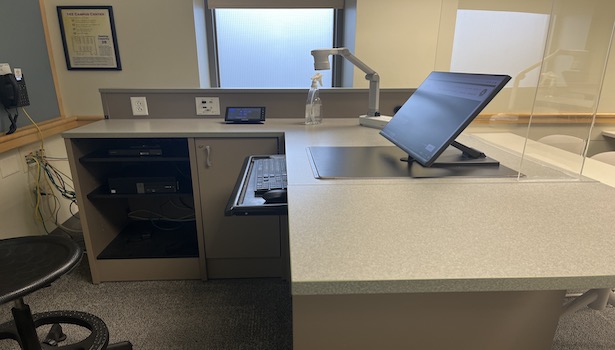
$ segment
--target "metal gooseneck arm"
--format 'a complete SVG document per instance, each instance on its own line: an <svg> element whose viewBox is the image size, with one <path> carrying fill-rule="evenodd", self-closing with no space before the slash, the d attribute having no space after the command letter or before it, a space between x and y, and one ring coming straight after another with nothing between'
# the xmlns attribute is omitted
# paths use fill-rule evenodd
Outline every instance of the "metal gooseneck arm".
<svg viewBox="0 0 615 350"><path fill-rule="evenodd" d="M339 55L345 58L366 74L365 79L370 82L369 89L369 100L367 117L380 116L379 107L379 74L369 67L355 56L346 48L333 48L331 49L322 49L312 50L311 53L314 58L314 66L315 70L326 70L330 69L330 65L328 57L330 55Z"/></svg>

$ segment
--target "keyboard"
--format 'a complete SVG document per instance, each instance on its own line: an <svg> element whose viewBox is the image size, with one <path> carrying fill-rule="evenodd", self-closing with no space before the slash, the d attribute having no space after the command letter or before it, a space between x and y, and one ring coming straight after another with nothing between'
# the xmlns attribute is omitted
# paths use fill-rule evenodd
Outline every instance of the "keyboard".
<svg viewBox="0 0 615 350"><path fill-rule="evenodd" d="M253 160L253 170L255 173L255 194L261 194L270 190L277 189L286 189L287 183L286 164L285 157L273 157L269 158L257 158Z"/></svg>

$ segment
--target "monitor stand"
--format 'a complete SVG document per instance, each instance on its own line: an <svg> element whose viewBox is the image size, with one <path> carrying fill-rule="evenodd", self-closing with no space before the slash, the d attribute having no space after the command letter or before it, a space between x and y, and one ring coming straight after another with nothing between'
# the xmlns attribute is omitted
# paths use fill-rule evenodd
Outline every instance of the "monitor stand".
<svg viewBox="0 0 615 350"><path fill-rule="evenodd" d="M480 151L462 144L456 141L453 141L450 146L458 149L454 150L450 147L446 149L436 160L431 166L432 167L461 166L473 166L477 165L498 166L500 162L492 158L488 157ZM403 158L400 160L411 163L415 160L409 156L407 158ZM462 151L460 153L456 150Z"/></svg>

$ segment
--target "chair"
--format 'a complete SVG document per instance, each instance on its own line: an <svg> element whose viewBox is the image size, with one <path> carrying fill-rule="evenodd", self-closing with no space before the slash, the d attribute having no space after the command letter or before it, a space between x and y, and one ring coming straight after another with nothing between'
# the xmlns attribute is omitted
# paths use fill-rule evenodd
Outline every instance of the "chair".
<svg viewBox="0 0 615 350"><path fill-rule="evenodd" d="M571 301L562 307L562 316L576 311L582 308L587 307L591 308L595 310L604 310L608 304L615 306L615 294L612 290L607 288L601 289L592 289L584 293L580 296Z"/></svg>
<svg viewBox="0 0 615 350"><path fill-rule="evenodd" d="M606 163L615 166L615 151L608 151L606 152L598 153L590 157L592 159Z"/></svg>
<svg viewBox="0 0 615 350"><path fill-rule="evenodd" d="M555 134L542 137L537 141L546 144L577 154L582 155L585 149L585 140L574 136L568 135L559 135Z"/></svg>
<svg viewBox="0 0 615 350"><path fill-rule="evenodd" d="M45 350L49 349L68 350L88 349L93 350L113 349L118 350L131 350L133 345L129 342L122 342L117 344L109 345L109 333L105 324L100 318L84 312L72 311L55 311L32 314L30 308L23 300L24 296L28 295L50 284L73 269L80 262L82 255L82 250L77 244L65 237L47 235L22 237L0 240L0 305L11 301L15 304L12 310L13 320L0 325L0 339L11 339L17 341L23 350ZM72 324L87 328L92 333L83 340L74 344L58 345L67 338L62 329L61 324ZM37 328L44 325L52 325L47 337L41 342L37 334Z"/></svg>

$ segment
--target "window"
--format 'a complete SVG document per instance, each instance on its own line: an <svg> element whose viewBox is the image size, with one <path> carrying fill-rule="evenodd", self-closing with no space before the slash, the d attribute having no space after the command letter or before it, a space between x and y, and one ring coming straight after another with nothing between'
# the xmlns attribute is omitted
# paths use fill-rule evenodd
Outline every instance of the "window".
<svg viewBox="0 0 615 350"><path fill-rule="evenodd" d="M215 13L215 19L220 86L225 88L276 87L300 87L309 86L310 78L313 74L313 61L310 51L317 48L333 47L333 9L217 9ZM324 81L331 82L331 70L322 72Z"/></svg>
<svg viewBox="0 0 615 350"><path fill-rule="evenodd" d="M268 8L254 8L254 1L249 9L244 7L236 1L210 0L208 6L214 8L207 14L211 21L208 25L208 39L211 87L228 88L308 88L314 73L313 61L310 50L342 46L336 38L341 32L336 29L336 25L340 25L339 14L335 8L336 1L328 1L326 5L307 8L297 8L296 0L293 8L276 8L272 5ZM323 75L323 86L333 87L335 63L332 70L319 72Z"/></svg>

